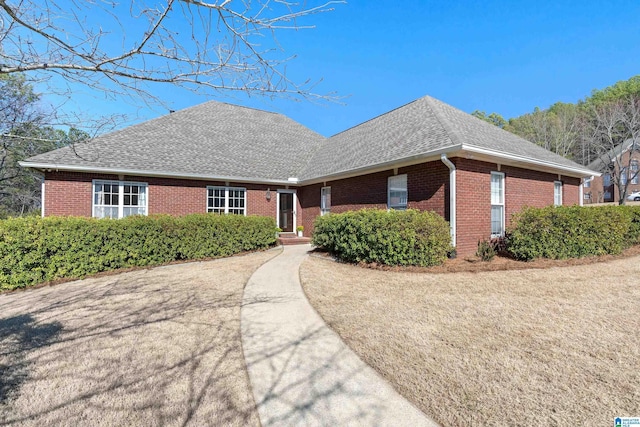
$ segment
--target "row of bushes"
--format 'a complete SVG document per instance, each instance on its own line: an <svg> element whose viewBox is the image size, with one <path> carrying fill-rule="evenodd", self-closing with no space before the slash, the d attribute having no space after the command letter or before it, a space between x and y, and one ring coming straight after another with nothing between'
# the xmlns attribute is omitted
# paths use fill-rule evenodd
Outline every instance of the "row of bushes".
<svg viewBox="0 0 640 427"><path fill-rule="evenodd" d="M313 244L329 251L346 262L362 262L392 265L407 265L430 266L443 263L451 249L450 229L448 223L438 214L431 212L423 212L415 210L399 211L388 211L369 209L317 217L314 225Z"/></svg>
<svg viewBox="0 0 640 427"><path fill-rule="evenodd" d="M499 250L519 260L531 260L537 258L562 259L620 253L629 246L640 243L640 206L572 207L550 207L543 208L527 208L514 216L505 238L491 245L487 242L479 242L478 256L488 260L494 255L497 244ZM440 216L432 212L366 210L327 215L316 219L312 243L327 250L342 260L349 262L379 263L389 265L408 265L429 266L442 264L451 250L448 223Z"/></svg>
<svg viewBox="0 0 640 427"><path fill-rule="evenodd" d="M116 220L101 220L89 218L17 218L0 221L0 289L14 289L60 278L77 278L104 271L127 267L156 265L177 260L187 260L227 256L244 251L266 248L275 243L275 223L273 219L265 217L226 216L201 214L181 217L163 216L137 216Z"/></svg>
<svg viewBox="0 0 640 427"><path fill-rule="evenodd" d="M506 251L516 259L529 260L536 258L564 259L607 254L618 254L631 245L640 243L640 206L566 207L551 207L544 208L528 208L513 217L512 225L508 230L504 243Z"/></svg>

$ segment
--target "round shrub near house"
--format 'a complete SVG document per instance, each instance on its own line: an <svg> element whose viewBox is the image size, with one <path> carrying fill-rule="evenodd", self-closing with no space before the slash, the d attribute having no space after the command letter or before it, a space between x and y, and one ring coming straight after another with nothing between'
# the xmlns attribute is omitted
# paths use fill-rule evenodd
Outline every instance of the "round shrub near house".
<svg viewBox="0 0 640 427"><path fill-rule="evenodd" d="M401 265L430 266L443 264L452 248L449 224L439 215L433 212L423 212L416 210L397 211L393 210L389 211L370 209L319 216L314 223L313 244L326 250L343 261L352 262L378 263L388 265Z"/></svg>
<svg viewBox="0 0 640 427"><path fill-rule="evenodd" d="M570 207L550 207L543 208L527 208L513 217L511 228L507 229L506 249L514 258L522 260L531 260L537 258L564 259L620 253L629 246L640 243L640 210L638 206Z"/></svg>

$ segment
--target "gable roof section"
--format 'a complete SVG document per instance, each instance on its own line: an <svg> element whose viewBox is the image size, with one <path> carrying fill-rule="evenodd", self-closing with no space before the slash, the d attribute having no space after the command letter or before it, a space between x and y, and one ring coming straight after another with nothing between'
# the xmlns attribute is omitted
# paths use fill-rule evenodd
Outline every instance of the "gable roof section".
<svg viewBox="0 0 640 427"><path fill-rule="evenodd" d="M627 152L632 146L634 142L634 139L628 139L611 149L589 164L588 163L587 168L596 171L603 173L607 171L608 167L613 161L621 155Z"/></svg>
<svg viewBox="0 0 640 427"><path fill-rule="evenodd" d="M140 175L173 176L227 180L287 182L288 178L298 176L302 165L308 160L313 150L324 137L283 115L229 104L211 101L196 106L119 130L71 147L66 147L30 158L25 163L48 165L62 169L96 171Z"/></svg>
<svg viewBox="0 0 640 427"><path fill-rule="evenodd" d="M446 154L451 157L460 156L577 176L594 175L593 171L429 96L424 97L370 120L327 139L283 115L212 101L98 137L86 143L63 148L39 155L22 162L23 166L43 169L89 171L132 175L165 176L242 182L309 183L362 173L401 164L416 163Z"/></svg>
<svg viewBox="0 0 640 427"><path fill-rule="evenodd" d="M322 143L321 148L314 155L302 174L307 179L344 175L351 171L371 169L379 165L390 164L444 154L455 155L478 155L487 157L508 159L519 164L535 165L579 175L593 174L592 172L572 161L549 151L513 134L477 118L429 96L425 96L404 106L384 114L348 130L335 135Z"/></svg>

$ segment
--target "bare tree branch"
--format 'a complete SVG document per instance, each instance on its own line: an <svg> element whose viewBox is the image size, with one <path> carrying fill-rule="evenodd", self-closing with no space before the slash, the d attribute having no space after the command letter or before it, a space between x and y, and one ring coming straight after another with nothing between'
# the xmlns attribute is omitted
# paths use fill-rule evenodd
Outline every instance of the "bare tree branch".
<svg viewBox="0 0 640 427"><path fill-rule="evenodd" d="M95 89L119 95L137 95L146 100L156 100L147 83L168 83L194 91L210 91L221 93L242 91L250 94L297 99L334 100L336 95L314 93L316 82L295 83L286 75L286 65L294 56L284 53L277 40L276 33L314 27L300 23L308 16L329 11L342 0L327 1L307 7L281 0L228 0L211 2L194 0L133 0L127 7L110 0L68 1L63 6L56 0L43 1L37 0L0 0L0 74L27 73L28 77L40 78L44 76L59 75L68 82L81 83Z"/></svg>

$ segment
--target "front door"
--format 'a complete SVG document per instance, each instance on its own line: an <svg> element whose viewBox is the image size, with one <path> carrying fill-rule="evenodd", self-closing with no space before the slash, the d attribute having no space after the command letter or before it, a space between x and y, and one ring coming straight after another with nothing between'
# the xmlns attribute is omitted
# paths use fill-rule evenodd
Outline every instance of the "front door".
<svg viewBox="0 0 640 427"><path fill-rule="evenodd" d="M281 228L283 232L294 232L294 193L285 192L281 192L279 195L279 228Z"/></svg>

